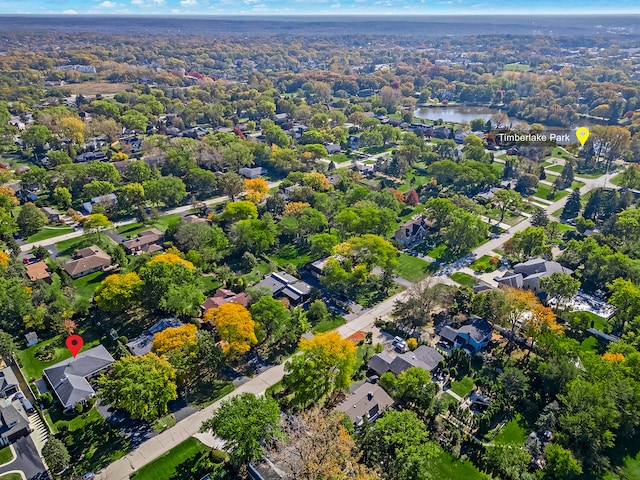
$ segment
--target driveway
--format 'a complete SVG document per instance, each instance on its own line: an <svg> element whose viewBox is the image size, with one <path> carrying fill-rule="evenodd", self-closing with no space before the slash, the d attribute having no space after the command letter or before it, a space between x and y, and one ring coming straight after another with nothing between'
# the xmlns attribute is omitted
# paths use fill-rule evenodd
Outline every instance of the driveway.
<svg viewBox="0 0 640 480"><path fill-rule="evenodd" d="M20 470L23 472L28 480L51 480L40 457L33 441L30 437L24 437L13 444L16 455L16 459L10 463L0 467L0 475L11 471Z"/></svg>

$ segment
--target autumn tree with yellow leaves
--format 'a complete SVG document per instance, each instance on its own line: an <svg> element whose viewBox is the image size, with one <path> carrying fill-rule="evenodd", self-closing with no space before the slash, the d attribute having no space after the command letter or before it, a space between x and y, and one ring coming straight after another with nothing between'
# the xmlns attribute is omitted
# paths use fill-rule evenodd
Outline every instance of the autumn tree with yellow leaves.
<svg viewBox="0 0 640 480"><path fill-rule="evenodd" d="M283 379L283 383L294 395L293 403L303 408L310 403L318 400L335 388L340 389L347 388L356 366L356 349L353 343L343 338L336 332L329 332L322 334L316 335L310 339L302 339L299 344L302 354L294 356L285 366L286 375Z"/></svg>
<svg viewBox="0 0 640 480"><path fill-rule="evenodd" d="M143 283L138 274L134 272L129 273L108 275L98 286L94 297L97 305L101 309L108 312L120 312L131 307L137 300Z"/></svg>
<svg viewBox="0 0 640 480"><path fill-rule="evenodd" d="M246 192L246 199L256 204L265 199L268 194L269 188L267 183L264 179L260 178L253 179L245 179L244 184Z"/></svg>
<svg viewBox="0 0 640 480"><path fill-rule="evenodd" d="M209 310L205 313L204 320L210 322L214 325L219 336L224 343L223 348L226 355L233 356L238 354L247 352L251 346L257 344L257 340L255 331L256 323L252 318L250 312L243 306L237 303L231 302Z"/></svg>
<svg viewBox="0 0 640 480"><path fill-rule="evenodd" d="M197 343L197 327L192 324L187 324L182 326L170 328L156 334L154 336L152 347L152 351L158 355L163 355L181 349L186 345L195 346Z"/></svg>

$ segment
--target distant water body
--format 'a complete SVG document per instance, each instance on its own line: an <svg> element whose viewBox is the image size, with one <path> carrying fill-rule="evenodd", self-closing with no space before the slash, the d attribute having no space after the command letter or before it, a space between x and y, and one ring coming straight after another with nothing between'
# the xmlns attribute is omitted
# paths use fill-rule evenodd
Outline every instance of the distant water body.
<svg viewBox="0 0 640 480"><path fill-rule="evenodd" d="M588 37L593 36L640 36L640 15L546 16L308 16L222 16L218 17L160 16L115 16L57 15L46 16L24 15L0 15L0 31L30 31L80 33L133 34L168 34L206 36L226 35L258 36L265 35L324 35L328 36L365 34L372 35L394 35L406 37L446 37L476 35L528 35Z"/></svg>

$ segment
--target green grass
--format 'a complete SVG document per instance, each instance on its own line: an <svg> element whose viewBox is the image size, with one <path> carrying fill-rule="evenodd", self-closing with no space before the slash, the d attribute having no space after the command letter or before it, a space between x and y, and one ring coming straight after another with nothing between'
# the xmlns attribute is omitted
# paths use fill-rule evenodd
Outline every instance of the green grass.
<svg viewBox="0 0 640 480"><path fill-rule="evenodd" d="M66 234L71 233L75 230L71 227L62 227L46 226L35 234L27 238L27 243L32 243L44 240Z"/></svg>
<svg viewBox="0 0 640 480"><path fill-rule="evenodd" d="M606 172L602 171L601 172L585 173L576 172L575 174L577 178L578 177L589 179L595 179L600 177L604 175Z"/></svg>
<svg viewBox="0 0 640 480"><path fill-rule="evenodd" d="M463 286L473 287L476 283L476 279L472 276L463 272L456 272L451 275L451 279Z"/></svg>
<svg viewBox="0 0 640 480"><path fill-rule="evenodd" d="M554 165L545 169L548 170L555 172L561 173L563 171L564 167L564 165Z"/></svg>
<svg viewBox="0 0 640 480"><path fill-rule="evenodd" d="M13 472L12 473L8 473L3 475L0 475L0 480L22 480L23 478L20 474Z"/></svg>
<svg viewBox="0 0 640 480"><path fill-rule="evenodd" d="M43 341L26 349L17 352L17 356L19 360L24 374L27 380L36 379L41 378L43 369L61 361L71 357L71 354L64 344L65 337L61 335ZM98 345L100 341L101 332L93 328L81 328L78 333L84 339L83 351ZM36 350L47 345L52 345L55 349L55 353L53 359L45 362L40 360L35 357Z"/></svg>
<svg viewBox="0 0 640 480"><path fill-rule="evenodd" d="M348 156L346 154L340 153L341 154L337 154L329 155L328 158L330 160L337 164L348 162L350 160Z"/></svg>
<svg viewBox="0 0 640 480"><path fill-rule="evenodd" d="M54 433L58 433L61 426L67 426L69 431L73 431L83 429L87 425L93 422L98 421L102 418L100 412L95 408L90 409L90 410L79 415L72 414L68 415L64 414L60 406L56 404L56 406L46 409L44 415L49 425Z"/></svg>
<svg viewBox="0 0 640 480"><path fill-rule="evenodd" d="M416 282L426 277L429 273L430 263L416 257L404 253L400 253L397 271L399 276L412 282Z"/></svg>
<svg viewBox="0 0 640 480"><path fill-rule="evenodd" d="M143 231L154 227L162 231L166 231L171 224L178 222L181 218L179 214L171 214L169 215L161 216L147 224L146 225L138 222L115 228L119 234L129 237L132 237Z"/></svg>
<svg viewBox="0 0 640 480"><path fill-rule="evenodd" d="M470 376L466 376L459 381L452 382L450 389L459 396L463 398L473 390L474 384L473 380Z"/></svg>
<svg viewBox="0 0 640 480"><path fill-rule="evenodd" d="M488 272L496 271L499 267L499 263L493 264L490 261L492 257L489 255L483 255L472 263L469 267L475 271Z"/></svg>
<svg viewBox="0 0 640 480"><path fill-rule="evenodd" d="M446 451L441 451L441 453L436 457L431 465L431 470L434 474L434 478L445 480L483 480L488 477L479 471L477 467L467 460L461 460L456 458Z"/></svg>
<svg viewBox="0 0 640 480"><path fill-rule="evenodd" d="M278 249L278 255L271 255L271 259L277 262L281 266L289 263L295 265L296 267L300 267L310 262L310 257L308 251L301 251L297 246L290 244L286 244Z"/></svg>
<svg viewBox="0 0 640 480"><path fill-rule="evenodd" d="M243 276L248 285L254 284L260 281L265 274L269 271L269 264L265 261L261 261L256 266L252 268L251 272L244 275Z"/></svg>
<svg viewBox="0 0 640 480"><path fill-rule="evenodd" d="M312 328L312 332L315 334L323 333L337 328L346 323L346 320L341 316L336 316L330 319L320 322Z"/></svg>
<svg viewBox="0 0 640 480"><path fill-rule="evenodd" d="M536 197L550 201L556 201L570 194L570 192L563 190L556 191L555 195L552 197L550 197L552 190L553 192L553 187L549 185L543 184L539 184L537 191L534 194Z"/></svg>
<svg viewBox="0 0 640 480"><path fill-rule="evenodd" d="M459 401L450 394L448 392L444 392L441 396L440 399L446 411L450 405L456 406L459 405Z"/></svg>
<svg viewBox="0 0 640 480"><path fill-rule="evenodd" d="M105 250L107 246L113 244L106 242L110 242L104 234L101 234L99 238L95 235L84 235L55 243L55 246L61 257L71 258L75 251L89 246L96 245Z"/></svg>
<svg viewBox="0 0 640 480"><path fill-rule="evenodd" d="M598 353L598 341L595 337L591 336L589 336L582 341L580 345L580 349L584 352L591 352Z"/></svg>
<svg viewBox="0 0 640 480"><path fill-rule="evenodd" d="M207 406L232 392L235 388L233 382L225 380L220 380L208 378L201 379L185 390L184 395L186 402L193 407L202 408Z"/></svg>
<svg viewBox="0 0 640 480"><path fill-rule="evenodd" d="M437 260L443 257L444 256L447 249L447 245L442 244L433 248L425 254Z"/></svg>
<svg viewBox="0 0 640 480"><path fill-rule="evenodd" d="M97 287L110 273L106 273L101 271L98 271L73 280L73 283L77 291L78 295L83 297L89 299L93 298L94 293Z"/></svg>
<svg viewBox="0 0 640 480"><path fill-rule="evenodd" d="M636 436L630 440L626 440L617 444L614 448L610 457L612 461L613 471L610 471L603 475L603 480L630 480L640 478L640 439Z"/></svg>
<svg viewBox="0 0 640 480"><path fill-rule="evenodd" d="M9 446L0 449L0 465L2 465L11 461L15 458L13 453Z"/></svg>
<svg viewBox="0 0 640 480"><path fill-rule="evenodd" d="M609 182L617 186L621 186L623 182L623 174L621 173L609 179Z"/></svg>
<svg viewBox="0 0 640 480"><path fill-rule="evenodd" d="M142 468L130 478L137 480L168 480L176 478L185 478L183 477L178 477L180 465L186 462L193 457L198 457L210 449L195 438L189 438L166 452L160 457Z"/></svg>
<svg viewBox="0 0 640 480"><path fill-rule="evenodd" d="M153 425L154 430L161 432L176 425L176 420L175 415L169 414L155 421Z"/></svg>
<svg viewBox="0 0 640 480"><path fill-rule="evenodd" d="M531 69L530 65L526 64L514 63L510 63L512 64L507 64L504 66L504 70L507 71L513 71L526 72L530 70Z"/></svg>
<svg viewBox="0 0 640 480"><path fill-rule="evenodd" d="M611 329L610 325L606 319L592 312L584 311L569 312L564 314L565 317L571 318L577 315L583 316L588 319L589 329L592 321L593 323L593 328L602 331L606 333L610 333Z"/></svg>
<svg viewBox="0 0 640 480"><path fill-rule="evenodd" d="M495 437L493 443L500 445L509 445L518 446L523 444L527 438L529 433L528 429L524 426L522 417L518 414L506 424Z"/></svg>

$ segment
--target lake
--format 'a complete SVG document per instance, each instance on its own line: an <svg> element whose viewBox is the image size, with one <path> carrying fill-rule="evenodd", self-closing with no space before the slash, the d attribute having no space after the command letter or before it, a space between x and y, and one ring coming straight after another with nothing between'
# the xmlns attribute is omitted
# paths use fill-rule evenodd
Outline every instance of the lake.
<svg viewBox="0 0 640 480"><path fill-rule="evenodd" d="M500 111L499 109L479 106L449 106L447 107L423 107L419 108L414 111L414 116L421 119L436 120L441 119L446 122L463 123L465 122L470 123L473 119L481 118L486 121L494 114ZM517 119L510 119L514 124L519 123L526 123Z"/></svg>

